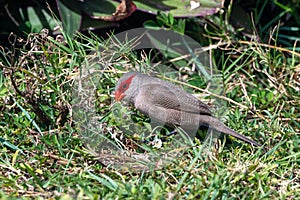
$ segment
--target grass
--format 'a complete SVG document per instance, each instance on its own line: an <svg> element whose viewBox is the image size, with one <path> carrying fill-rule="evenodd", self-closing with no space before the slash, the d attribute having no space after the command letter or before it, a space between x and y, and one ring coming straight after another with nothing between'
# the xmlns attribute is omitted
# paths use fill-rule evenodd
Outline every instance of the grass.
<svg viewBox="0 0 300 200"><path fill-rule="evenodd" d="M298 199L300 194L299 107L300 103L299 88L299 53L294 49L279 47L275 44L243 40L236 40L236 35L228 36L229 30L207 33L209 43L208 48L213 56L210 61L220 67L222 90L217 93L209 90L209 86L192 67L194 63L184 62L169 63L170 58L163 57L163 53L143 51L132 52L130 47L135 44L135 40L124 43L113 42L107 43L92 34L88 36L78 35L74 40L66 36L63 42L42 34L30 34L26 40L18 41L12 35L9 41L14 41L8 51L1 48L2 56L0 76L0 139L1 146L0 171L0 197L4 199L22 198L93 199L228 199ZM212 146L206 147L201 140L196 140L195 145L176 160L160 169L147 171L104 167L102 163L86 144L100 138L92 136L83 140L82 129L76 127L75 121L79 119L84 125L94 119L89 116L95 110L98 114L98 126L95 130L110 136L118 136L120 142L132 150L138 149L133 142L138 132L144 131L143 127L149 127L149 120L134 110L121 107L121 113L116 113L112 106L114 87L119 76L125 71L134 69L154 72L155 65L151 64L157 57L167 67L179 67L170 73L166 70L161 72L162 78L166 77L201 97L201 99L214 107L220 103L227 106L221 113L226 124L235 130L262 143L267 149L255 148L229 137L222 137ZM91 89L96 88L96 108L93 101L84 102L80 105L84 112L76 116L75 108L71 103L76 103L76 78L83 66L88 67L92 64L99 76L84 86ZM131 127L132 120L140 125ZM106 158L111 164L112 160L108 153ZM123 135L130 130L130 135Z"/></svg>

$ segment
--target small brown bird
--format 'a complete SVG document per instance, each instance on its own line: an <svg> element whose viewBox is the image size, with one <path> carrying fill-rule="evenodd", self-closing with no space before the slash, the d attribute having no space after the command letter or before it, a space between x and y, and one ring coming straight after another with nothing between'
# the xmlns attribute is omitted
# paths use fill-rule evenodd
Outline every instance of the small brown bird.
<svg viewBox="0 0 300 200"><path fill-rule="evenodd" d="M121 77L116 85L115 96L116 101L124 100L125 101L133 104L136 109L158 122L163 123L169 126L179 126L187 132L190 130L198 130L199 127L204 125L223 133L228 134L250 144L257 146L261 146L260 144L238 133L226 126L219 120L212 116L209 106L205 104L192 95L181 88L169 82L143 74L139 72L128 72Z"/></svg>

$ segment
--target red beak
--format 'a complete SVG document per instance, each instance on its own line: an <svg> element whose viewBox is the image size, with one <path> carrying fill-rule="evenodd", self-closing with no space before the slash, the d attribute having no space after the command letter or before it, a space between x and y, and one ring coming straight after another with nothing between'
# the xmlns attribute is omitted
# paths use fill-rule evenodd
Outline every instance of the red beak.
<svg viewBox="0 0 300 200"><path fill-rule="evenodd" d="M119 91L116 91L115 94L115 100L117 101L121 101L125 96L125 94Z"/></svg>

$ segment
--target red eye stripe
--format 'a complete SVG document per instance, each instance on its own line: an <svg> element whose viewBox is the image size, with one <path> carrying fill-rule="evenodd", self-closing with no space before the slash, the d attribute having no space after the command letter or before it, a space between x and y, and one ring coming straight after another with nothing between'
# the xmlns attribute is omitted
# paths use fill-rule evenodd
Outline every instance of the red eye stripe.
<svg viewBox="0 0 300 200"><path fill-rule="evenodd" d="M121 83L118 89L119 92L124 93L129 87L132 81L132 79L137 75L133 75L131 76L127 79Z"/></svg>

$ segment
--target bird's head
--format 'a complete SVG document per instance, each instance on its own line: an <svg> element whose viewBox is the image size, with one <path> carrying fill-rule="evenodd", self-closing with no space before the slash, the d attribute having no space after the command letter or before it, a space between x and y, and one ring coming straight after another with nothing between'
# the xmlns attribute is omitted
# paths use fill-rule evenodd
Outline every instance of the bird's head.
<svg viewBox="0 0 300 200"><path fill-rule="evenodd" d="M129 102L134 98L137 93L139 87L138 76L139 73L137 72L128 72L121 77L118 82L115 89L115 99L116 101L120 101L124 99L125 101L129 101Z"/></svg>

